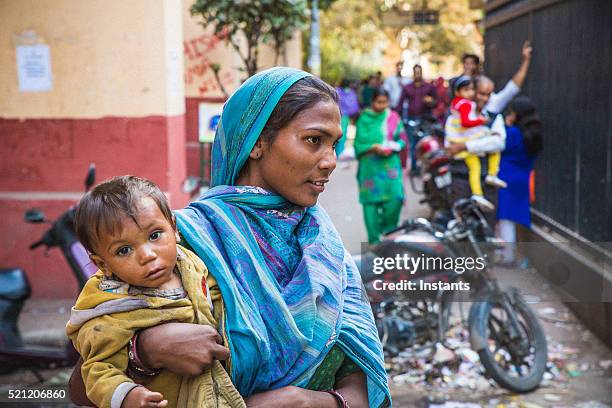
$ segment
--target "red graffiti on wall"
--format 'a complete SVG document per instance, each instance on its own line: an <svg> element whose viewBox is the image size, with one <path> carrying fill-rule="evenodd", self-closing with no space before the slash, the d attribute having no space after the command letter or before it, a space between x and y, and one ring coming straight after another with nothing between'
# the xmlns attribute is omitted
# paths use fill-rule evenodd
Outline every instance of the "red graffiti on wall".
<svg viewBox="0 0 612 408"><path fill-rule="evenodd" d="M227 36L223 33L218 34L206 34L190 39L184 41L183 45L185 61L185 85L197 84L199 93L203 95L209 92L218 92L220 88L214 76L212 65L214 62L210 60L210 54ZM221 80L224 84L232 81L232 73L221 70L219 74Z"/></svg>

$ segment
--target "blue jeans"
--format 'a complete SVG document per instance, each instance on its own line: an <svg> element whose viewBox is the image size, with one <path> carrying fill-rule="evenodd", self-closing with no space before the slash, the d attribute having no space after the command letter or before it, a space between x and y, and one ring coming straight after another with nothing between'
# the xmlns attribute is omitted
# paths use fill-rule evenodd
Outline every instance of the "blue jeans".
<svg viewBox="0 0 612 408"><path fill-rule="evenodd" d="M416 130L415 126L410 126L408 121L420 121L421 117L407 117L404 122L405 127L410 145L410 151L411 171L417 171L418 169L416 158L416 154L415 149L418 139L416 134Z"/></svg>

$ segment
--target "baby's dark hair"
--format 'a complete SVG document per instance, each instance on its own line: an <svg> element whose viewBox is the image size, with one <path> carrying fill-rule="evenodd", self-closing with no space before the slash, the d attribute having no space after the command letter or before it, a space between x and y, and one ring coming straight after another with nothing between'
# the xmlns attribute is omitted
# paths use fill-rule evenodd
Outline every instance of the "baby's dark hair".
<svg viewBox="0 0 612 408"><path fill-rule="evenodd" d="M157 185L148 180L131 175L112 177L99 184L85 195L80 201L75 213L75 227L78 239L90 253L95 253L94 247L99 240L101 231L112 234L121 229L121 221L126 215L138 225L136 217L138 211L137 206L140 200L147 197L151 198L171 225L175 225L167 198Z"/></svg>

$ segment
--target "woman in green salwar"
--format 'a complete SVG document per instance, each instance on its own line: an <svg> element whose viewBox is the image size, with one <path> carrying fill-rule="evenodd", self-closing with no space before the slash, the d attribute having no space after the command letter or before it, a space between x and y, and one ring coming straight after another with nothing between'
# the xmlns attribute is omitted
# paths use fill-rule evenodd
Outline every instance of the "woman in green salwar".
<svg viewBox="0 0 612 408"><path fill-rule="evenodd" d="M363 211L368 237L368 243L373 244L379 242L381 234L397 225L403 202L404 196L401 167L400 153L406 146L403 136L404 129L399 115L388 107L389 103L388 94L382 89L377 89L374 93L371 107L363 111L356 124L357 131L354 146L359 165L357 176L359 187L359 200L363 207Z"/></svg>

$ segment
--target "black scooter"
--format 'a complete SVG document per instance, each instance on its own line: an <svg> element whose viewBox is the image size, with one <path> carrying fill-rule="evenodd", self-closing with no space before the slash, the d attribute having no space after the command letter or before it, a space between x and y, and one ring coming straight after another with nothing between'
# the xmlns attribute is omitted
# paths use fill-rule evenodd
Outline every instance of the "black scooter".
<svg viewBox="0 0 612 408"><path fill-rule="evenodd" d="M60 348L25 344L23 340L17 324L20 313L26 301L31 296L31 287L23 270L18 268L2 268L0 272L0 373L6 374L17 369L31 369L42 382L42 377L34 370L41 369L73 366L78 359L78 355L70 341L66 338L65 346ZM97 270L89 258L88 253L76 237L74 226L74 218L76 206L73 206L52 223L46 219L42 211L35 209L28 210L25 214L25 221L31 223L49 223L50 227L44 234L40 240L31 244L29 249L33 250L45 244L46 248L59 247L71 268L81 289L86 282ZM93 185L95 180L95 165L91 163L85 181L85 189L86 193Z"/></svg>

